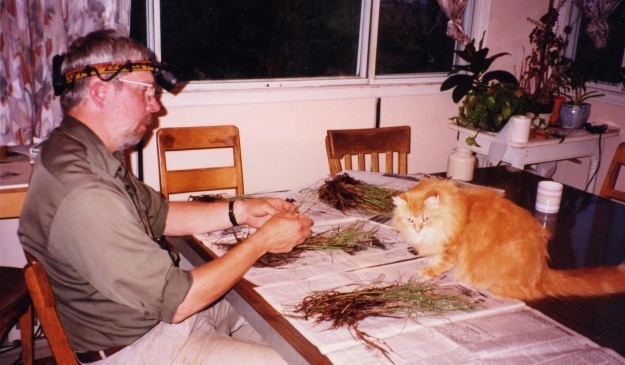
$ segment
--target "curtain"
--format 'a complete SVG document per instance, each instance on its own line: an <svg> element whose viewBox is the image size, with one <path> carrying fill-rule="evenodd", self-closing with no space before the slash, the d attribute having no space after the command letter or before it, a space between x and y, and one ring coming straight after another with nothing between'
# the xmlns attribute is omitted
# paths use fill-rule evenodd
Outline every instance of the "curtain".
<svg viewBox="0 0 625 365"><path fill-rule="evenodd" d="M52 86L52 56L66 51L67 47L73 40L94 30L112 28L123 34L129 34L131 0L3 0L0 9L0 133L0 145L20 145L33 143L33 139L45 140L55 126L59 126L62 115L59 100L54 96Z"/></svg>
<svg viewBox="0 0 625 365"><path fill-rule="evenodd" d="M593 41L595 45L598 49L605 48L607 43L607 39L609 34L609 25L607 21L608 16L610 15L622 0L575 0L576 4L584 16L590 19L586 29L587 34Z"/></svg>
<svg viewBox="0 0 625 365"><path fill-rule="evenodd" d="M449 20L447 26L447 35L451 38L465 45L471 41L464 31L463 24L461 19L469 0L437 0L442 10Z"/></svg>

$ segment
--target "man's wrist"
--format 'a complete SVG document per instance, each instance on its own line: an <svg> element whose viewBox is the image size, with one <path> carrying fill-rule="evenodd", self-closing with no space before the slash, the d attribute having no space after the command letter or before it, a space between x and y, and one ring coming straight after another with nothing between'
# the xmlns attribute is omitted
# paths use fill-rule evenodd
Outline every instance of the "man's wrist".
<svg viewBox="0 0 625 365"><path fill-rule="evenodd" d="M228 216L230 221L233 226L238 226L239 224L236 219L234 212L234 200L230 200L228 204Z"/></svg>

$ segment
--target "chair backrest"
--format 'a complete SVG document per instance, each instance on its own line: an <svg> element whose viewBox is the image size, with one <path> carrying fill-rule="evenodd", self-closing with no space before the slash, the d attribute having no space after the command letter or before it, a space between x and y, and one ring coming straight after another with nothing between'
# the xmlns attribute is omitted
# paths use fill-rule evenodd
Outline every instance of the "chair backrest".
<svg viewBox="0 0 625 365"><path fill-rule="evenodd" d="M55 307L56 303L47 275L43 266L34 256L26 251L27 262L24 271L26 282L37 316L39 319L57 364L62 365L78 365L77 360L58 317Z"/></svg>
<svg viewBox="0 0 625 365"><path fill-rule="evenodd" d="M397 173L407 174L407 155L410 151L411 130L409 126L398 126L390 127L359 129L328 130L326 138L326 148L329 166L331 174L335 174L344 170L353 170L352 163L352 156L357 156L357 170L365 171L366 154L371 156L371 171L380 173L379 164L379 154L385 153L385 172L393 173L393 154L398 152ZM344 167L341 166L341 158L343 161Z"/></svg>
<svg viewBox="0 0 625 365"><path fill-rule="evenodd" d="M625 141L619 144L609 167L599 195L608 198L620 201L625 203L625 191L620 191L615 188L618 177L622 166L625 165Z"/></svg>
<svg viewBox="0 0 625 365"><path fill-rule="evenodd" d="M211 126L164 128L157 130L157 143L159 166L160 188L163 195L167 200L171 194L234 189L237 195L243 195L244 191L239 132L237 126L226 125L222 126ZM178 151L207 150L207 152L215 149L231 149L233 154L233 165L225 166L178 170L168 169L167 158L167 152Z"/></svg>

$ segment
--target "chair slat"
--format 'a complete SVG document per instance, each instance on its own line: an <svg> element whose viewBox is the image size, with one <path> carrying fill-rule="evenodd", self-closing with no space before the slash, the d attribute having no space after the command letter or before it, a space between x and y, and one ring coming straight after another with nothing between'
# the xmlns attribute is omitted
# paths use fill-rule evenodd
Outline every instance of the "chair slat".
<svg viewBox="0 0 625 365"><path fill-rule="evenodd" d="M380 166L379 168L380 163L379 158L379 153L375 152L372 152L371 155L371 171L376 172L380 172ZM364 165L362 170L364 170Z"/></svg>

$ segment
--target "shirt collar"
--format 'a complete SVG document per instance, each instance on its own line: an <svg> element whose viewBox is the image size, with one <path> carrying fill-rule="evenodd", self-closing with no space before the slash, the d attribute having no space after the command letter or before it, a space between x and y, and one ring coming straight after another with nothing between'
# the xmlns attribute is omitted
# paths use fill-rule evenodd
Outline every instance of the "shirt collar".
<svg viewBox="0 0 625 365"><path fill-rule="evenodd" d="M65 115L59 127L60 130L83 144L86 148L88 158L99 167L103 169L112 176L115 176L119 169L120 165L124 165L125 157L124 151L120 151L112 154L106 147L100 138L87 126L79 120L69 115Z"/></svg>

